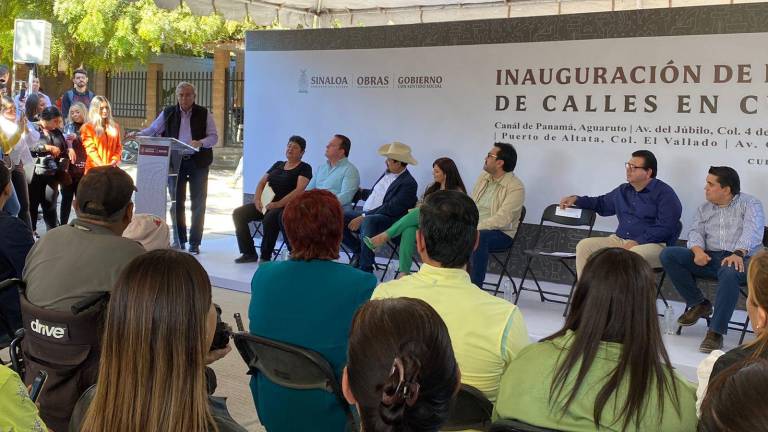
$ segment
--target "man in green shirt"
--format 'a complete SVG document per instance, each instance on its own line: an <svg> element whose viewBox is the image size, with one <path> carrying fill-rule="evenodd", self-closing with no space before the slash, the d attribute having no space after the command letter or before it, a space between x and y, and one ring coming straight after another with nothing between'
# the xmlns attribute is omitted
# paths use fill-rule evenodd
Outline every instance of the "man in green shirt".
<svg viewBox="0 0 768 432"><path fill-rule="evenodd" d="M463 193L455 191L440 191L432 193L420 208L420 227L416 237L417 250L424 262L417 273L378 286L371 298L406 297L417 298L426 302L435 309L447 325L455 354L461 370L461 382L478 388L493 402L498 394L500 377L509 363L529 341L525 324L521 313L515 305L480 290L472 283L466 269L472 253L478 242L478 225L479 215L477 207L470 197Z"/></svg>

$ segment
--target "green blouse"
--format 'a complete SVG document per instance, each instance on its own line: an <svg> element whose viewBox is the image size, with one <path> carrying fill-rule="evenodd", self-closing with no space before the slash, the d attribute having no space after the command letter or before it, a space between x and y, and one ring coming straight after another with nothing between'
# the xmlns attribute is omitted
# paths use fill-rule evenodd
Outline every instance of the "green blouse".
<svg viewBox="0 0 768 432"><path fill-rule="evenodd" d="M4 365L0 365L0 431L12 431L17 432L38 431L43 432L48 430L45 425L38 415L37 408L28 395L27 390L20 378L14 371Z"/></svg>

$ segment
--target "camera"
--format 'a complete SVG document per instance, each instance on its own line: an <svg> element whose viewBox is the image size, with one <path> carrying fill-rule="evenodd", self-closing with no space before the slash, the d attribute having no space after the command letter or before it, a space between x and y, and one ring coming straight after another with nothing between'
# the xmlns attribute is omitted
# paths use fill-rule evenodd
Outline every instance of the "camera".
<svg viewBox="0 0 768 432"><path fill-rule="evenodd" d="M232 330L231 326L227 323L222 321L221 317L222 311L219 305L214 303L215 311L216 309L217 319L216 328L210 350L212 351L225 348L228 344L230 338L232 334Z"/></svg>

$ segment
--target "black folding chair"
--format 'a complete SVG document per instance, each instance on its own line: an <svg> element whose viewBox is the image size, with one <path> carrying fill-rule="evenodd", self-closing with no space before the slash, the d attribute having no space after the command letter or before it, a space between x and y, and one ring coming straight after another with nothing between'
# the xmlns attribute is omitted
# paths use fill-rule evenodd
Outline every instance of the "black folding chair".
<svg viewBox="0 0 768 432"><path fill-rule="evenodd" d="M491 250L489 254L492 259L499 265L501 269L498 280L495 282L487 282L483 281L482 286L493 286L495 289L487 289L483 287L482 289L489 292L493 292L494 296L498 295L504 277L506 276L510 281L513 292L517 294L518 290L517 286L508 269L508 265L511 258L513 249L516 243L516 241L522 228L522 224L526 215L526 209L523 205L518 222L517 229L512 240L512 242L508 248L497 250Z"/></svg>
<svg viewBox="0 0 768 432"><path fill-rule="evenodd" d="M0 350L8 347L16 336L16 331L23 326L21 321L20 310L18 316L13 316L8 314L0 307ZM21 287L23 287L23 283L20 279L12 278L0 282L0 294L4 294L8 297L2 297L9 299L15 297L11 291L18 292ZM15 300L16 306L20 308L19 300ZM0 360L1 365L3 360Z"/></svg>
<svg viewBox="0 0 768 432"><path fill-rule="evenodd" d="M461 384L459 391L451 406L449 417L445 424L441 428L442 431L459 431L471 429L483 430L487 430L491 423L491 417L493 405L481 391L474 387L466 384Z"/></svg>
<svg viewBox="0 0 768 432"><path fill-rule="evenodd" d="M340 385L329 362L320 354L312 350L295 345L282 342L241 331L233 335L234 342L241 356L249 368L248 375L262 374L273 383L282 387L297 390L321 389L334 395L347 417L347 431L357 431L357 426L349 405L343 396Z"/></svg>
<svg viewBox="0 0 768 432"><path fill-rule="evenodd" d="M666 277L666 273L663 267L657 267L652 269L654 273L660 276L657 286L657 294L656 299L661 298L666 310L669 305L662 291L662 287ZM667 242L667 247L675 246L680 235L682 231L682 222L678 221L676 228L676 235L674 239ZM663 314L658 314L656 315L663 316Z"/></svg>
<svg viewBox="0 0 768 432"><path fill-rule="evenodd" d="M488 432L561 432L557 430L539 427L529 424L519 420L511 419L502 419L494 422L488 430Z"/></svg>
<svg viewBox="0 0 768 432"><path fill-rule="evenodd" d="M538 229L533 241L533 248L524 251L527 262L514 303L517 304L522 291L531 291L538 292L542 302L549 301L566 305L563 316L567 314L572 294L577 281L576 270L567 263L575 260L575 253L562 254L545 247L542 237L545 224L549 226L588 227L587 233L584 238L591 236L596 217L596 212L583 208L578 218L556 215L559 204L552 204L545 209L542 215ZM531 266L535 259L554 260L560 263L573 277L573 281L567 294L543 290ZM529 273L536 284L536 289L525 287L524 283ZM551 297L565 297L563 301Z"/></svg>

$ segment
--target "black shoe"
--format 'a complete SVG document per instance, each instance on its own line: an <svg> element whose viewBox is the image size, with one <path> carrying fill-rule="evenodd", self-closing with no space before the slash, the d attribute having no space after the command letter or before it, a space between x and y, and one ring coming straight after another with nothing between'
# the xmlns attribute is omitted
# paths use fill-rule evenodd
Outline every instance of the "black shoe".
<svg viewBox="0 0 768 432"><path fill-rule="evenodd" d="M700 345L699 350L700 352L709 354L714 350L719 350L723 348L723 335L717 333L710 330L706 334L705 338Z"/></svg>
<svg viewBox="0 0 768 432"><path fill-rule="evenodd" d="M242 255L234 260L234 262L239 264L244 263L251 263L256 262L260 259L259 258L258 254L242 254Z"/></svg>
<svg viewBox="0 0 768 432"><path fill-rule="evenodd" d="M713 312L713 307L710 301L706 300L698 305L692 307L680 316L677 321L679 325L684 326L690 326L694 324L701 318L707 318L711 316Z"/></svg>
<svg viewBox="0 0 768 432"><path fill-rule="evenodd" d="M190 245L188 252L193 255L198 255L200 254L200 250L199 245Z"/></svg>

